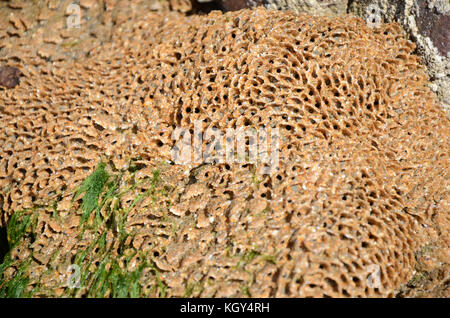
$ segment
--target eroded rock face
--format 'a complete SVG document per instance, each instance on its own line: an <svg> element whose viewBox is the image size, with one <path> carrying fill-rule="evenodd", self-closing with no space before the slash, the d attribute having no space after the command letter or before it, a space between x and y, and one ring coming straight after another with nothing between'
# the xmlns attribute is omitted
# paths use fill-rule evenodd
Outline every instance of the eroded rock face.
<svg viewBox="0 0 450 318"><path fill-rule="evenodd" d="M50 290L63 294L69 287L60 283L61 272L80 252L89 251L81 263L91 274L104 265L104 250L133 270L145 263L153 265L145 269L139 282L144 296L183 296L196 285L194 296L236 297L361 296L393 296L399 286L407 282L414 272L415 251L435 236L433 217L445 215L448 199L449 122L428 86L425 71L413 53L415 47L396 24L384 24L372 30L363 20L352 17L316 17L261 8L223 14L217 11L205 16L140 11L121 18L122 23L103 44L75 62L67 60L47 64L31 52L15 62L36 66L16 89L0 91L0 151L0 194L4 224L17 212L38 206L39 216L32 238L24 239L12 255L16 261L5 274L10 279L17 273L17 265L32 255L28 274ZM261 174L260 165L248 162L157 165L160 161L172 162L173 132L178 127L193 129L195 120L200 120L203 128L280 127L280 168L275 174ZM121 176L117 192L87 221L93 223L97 218L109 220L98 229L87 231L80 240L80 201L71 202L75 191L103 158L111 172ZM90 285L76 291L76 296L88 295ZM160 183L153 182L155 168L160 170ZM99 231L102 244L91 249L90 244L99 240ZM117 220L123 221L124 241ZM158 292L163 281L167 288ZM120 213L111 216L118 205Z"/></svg>

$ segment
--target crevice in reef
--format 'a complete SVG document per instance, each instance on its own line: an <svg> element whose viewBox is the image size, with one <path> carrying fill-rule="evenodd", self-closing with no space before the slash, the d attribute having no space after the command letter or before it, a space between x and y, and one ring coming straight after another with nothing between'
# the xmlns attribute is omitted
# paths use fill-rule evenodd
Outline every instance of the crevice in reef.
<svg viewBox="0 0 450 318"><path fill-rule="evenodd" d="M0 227L0 264L2 264L4 260L4 256L5 257L9 250L9 246L7 238L7 231L6 227Z"/></svg>

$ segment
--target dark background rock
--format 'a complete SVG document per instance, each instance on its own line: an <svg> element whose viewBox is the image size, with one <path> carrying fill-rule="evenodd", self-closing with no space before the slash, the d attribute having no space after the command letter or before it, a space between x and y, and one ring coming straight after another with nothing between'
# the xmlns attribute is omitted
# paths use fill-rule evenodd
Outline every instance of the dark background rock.
<svg viewBox="0 0 450 318"><path fill-rule="evenodd" d="M416 20L419 31L423 36L429 37L442 56L446 57L450 49L450 41L448 40L450 27L450 15L441 13L434 7L430 9L426 0L417 0L419 13Z"/></svg>
<svg viewBox="0 0 450 318"><path fill-rule="evenodd" d="M20 70L16 68L7 66L3 66L1 67L0 68L0 86L3 86L7 88L13 88L17 85L19 84L19 78L22 74Z"/></svg>
<svg viewBox="0 0 450 318"><path fill-rule="evenodd" d="M234 11L246 8L254 7L252 6L256 5L261 4L261 1L258 1L258 3L251 3L254 1L250 0L222 0L218 1L220 8L224 11Z"/></svg>

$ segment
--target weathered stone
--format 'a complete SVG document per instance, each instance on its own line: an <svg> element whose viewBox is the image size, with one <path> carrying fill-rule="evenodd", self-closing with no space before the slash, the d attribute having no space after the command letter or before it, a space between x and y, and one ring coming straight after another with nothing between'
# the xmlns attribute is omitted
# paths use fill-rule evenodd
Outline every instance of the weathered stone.
<svg viewBox="0 0 450 318"><path fill-rule="evenodd" d="M20 70L14 67L4 66L0 68L0 86L3 86L7 88L13 88L19 84L19 78L22 74Z"/></svg>

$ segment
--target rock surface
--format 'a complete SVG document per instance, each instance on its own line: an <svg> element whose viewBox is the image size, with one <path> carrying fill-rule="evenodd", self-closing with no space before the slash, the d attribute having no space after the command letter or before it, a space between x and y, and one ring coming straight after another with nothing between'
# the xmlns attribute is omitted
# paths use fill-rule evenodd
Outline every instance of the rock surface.
<svg viewBox="0 0 450 318"><path fill-rule="evenodd" d="M61 295L70 291L60 279L70 263L88 253L80 268L90 279L68 296L98 296L93 282L104 266L128 265L133 272L140 260L127 254L138 249L153 267L145 268L141 281L144 296L166 296L353 295L396 295L394 287L412 277L399 296L448 296L448 168L448 122L434 99L413 48L395 24L371 31L361 19L338 18L344 25L351 24L348 38L333 21L329 27L312 19L294 17L272 20L277 13L264 15L212 13L210 17L188 16L167 12L156 14L146 10L149 1L83 1L81 28L69 31L55 16L67 1L40 1L39 15L34 15L35 6L12 10L0 9L0 51L0 63L15 66L26 74L16 89L0 89L3 135L0 168L0 201L6 214L45 200L38 213L38 223L10 253L15 263L3 273L12 280L0 279L0 290L10 281L25 274L43 287L35 296ZM286 157L302 159L284 167L285 174L263 178L247 166L203 165L192 170L180 165L156 165L170 147L170 130L199 116L220 125L254 123L270 120L282 124ZM81 214L78 201L71 201L73 190L91 172L103 154L116 170L124 173L119 191L106 200L98 215L105 218L98 231L92 230L80 241ZM369 263L382 263L382 290L365 290L362 267ZM124 221L121 211L130 211L123 228L132 235L123 240L114 225ZM21 272L19 264L31 256L32 266ZM416 252L421 237L430 243ZM24 1L9 1L10 6L19 8ZM105 248L113 260L105 264ZM238 108L226 107L237 98ZM153 168L160 170L160 179L154 177ZM161 3L159 9L178 6ZM134 205L144 192L148 197ZM286 109L281 107L286 101L293 103ZM190 6L179 5L181 12Z"/></svg>
<svg viewBox="0 0 450 318"><path fill-rule="evenodd" d="M250 8L258 6L263 6L269 9L280 10L291 10L297 13L307 13L315 15L337 15L346 13L347 7L347 0L217 0L221 7L221 8L227 11L233 11L245 8Z"/></svg>

